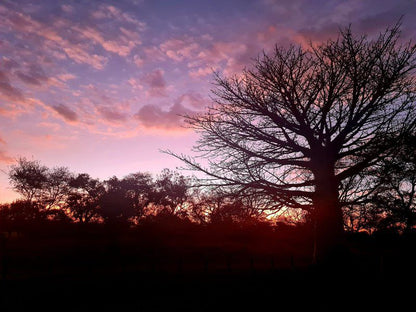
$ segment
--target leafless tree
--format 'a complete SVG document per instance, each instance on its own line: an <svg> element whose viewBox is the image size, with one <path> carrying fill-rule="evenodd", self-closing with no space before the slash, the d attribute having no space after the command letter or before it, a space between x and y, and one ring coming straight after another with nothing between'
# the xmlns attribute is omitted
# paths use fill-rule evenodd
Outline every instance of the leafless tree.
<svg viewBox="0 0 416 312"><path fill-rule="evenodd" d="M216 75L216 87L213 92L215 102L206 113L187 117L188 125L200 133L200 138L194 149L208 160L209 166L200 165L194 158L166 151L184 162L194 170L202 171L209 176L208 183L241 189L271 195L279 208L300 208L309 212L316 225L317 254L323 257L335 246L341 242L343 237L343 222L342 207L357 199L352 196L341 202L340 195L343 185L362 172L392 154L400 143L402 136L415 128L415 88L416 46L411 42L404 44L400 43L400 22L374 39L352 35L351 27L340 31L338 38L306 49L294 46L285 49L276 46L272 54L264 53L256 59L252 68L244 70L241 75L229 78ZM356 189L352 194L360 194Z"/></svg>

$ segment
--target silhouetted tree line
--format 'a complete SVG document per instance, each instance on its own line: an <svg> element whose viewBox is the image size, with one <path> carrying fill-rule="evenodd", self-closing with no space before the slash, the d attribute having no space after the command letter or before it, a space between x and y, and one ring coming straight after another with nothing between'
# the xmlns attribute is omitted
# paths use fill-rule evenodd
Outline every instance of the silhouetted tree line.
<svg viewBox="0 0 416 312"><path fill-rule="evenodd" d="M157 222L164 226L177 222L188 222L201 225L217 224L232 225L238 224L246 226L261 223L275 225L279 228L296 225L312 224L311 216L300 209L281 208L271 197L261 193L237 192L225 187L209 188L197 187L201 182L193 178L184 176L175 171L165 169L154 178L151 174L139 172L130 174L120 179L115 176L103 181L93 178L87 173L75 174L66 167L47 168L38 161L19 158L9 171L10 186L23 197L15 202L0 205L0 226L2 231L23 231L37 224L59 222L59 223L104 224L121 228L128 228L151 222ZM366 189L371 184L371 193L363 193L359 201L352 205L343 206L345 229L351 232L366 231L370 233L381 230L398 232L411 231L416 223L416 155L414 147L416 143L416 135L411 135L406 138L398 153L384 160L382 164L370 168L371 173L366 173ZM346 186L342 192L346 193L350 190Z"/></svg>
<svg viewBox="0 0 416 312"><path fill-rule="evenodd" d="M38 161L19 158L16 165L11 166L9 173L10 183L14 190L22 195L22 199L1 206L1 224L3 228L16 227L44 220L80 223L103 223L121 226L126 226L137 224L144 216L152 214L163 214L182 215L184 210L183 205L189 200L189 180L176 172L166 169L154 179L149 173L136 173L130 174L121 179L114 176L104 181L92 178L88 173L75 174L66 167L47 168Z"/></svg>

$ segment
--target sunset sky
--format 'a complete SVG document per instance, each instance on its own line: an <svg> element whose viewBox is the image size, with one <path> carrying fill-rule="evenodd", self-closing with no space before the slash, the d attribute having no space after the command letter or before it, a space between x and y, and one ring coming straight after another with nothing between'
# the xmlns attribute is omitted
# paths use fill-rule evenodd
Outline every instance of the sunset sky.
<svg viewBox="0 0 416 312"><path fill-rule="evenodd" d="M87 172L96 178L105 179L113 175L121 176L138 171L156 173L167 167L173 169L181 164L170 156L160 153L160 149L170 149L176 152L192 155L191 148L198 136L190 130L183 128L183 120L178 115L203 111L209 105L214 71L229 75L237 73L263 50L268 51L276 44L280 45L318 43L336 35L339 28L351 24L354 32L375 35L404 15L402 36L405 41L416 36L416 0L348 0L344 1L286 0L220 0L210 1L184 0L66 1L50 0L46 1L0 0L0 202L10 201L18 197L9 189L6 171L20 156L38 160L49 167L68 166L74 172Z"/></svg>

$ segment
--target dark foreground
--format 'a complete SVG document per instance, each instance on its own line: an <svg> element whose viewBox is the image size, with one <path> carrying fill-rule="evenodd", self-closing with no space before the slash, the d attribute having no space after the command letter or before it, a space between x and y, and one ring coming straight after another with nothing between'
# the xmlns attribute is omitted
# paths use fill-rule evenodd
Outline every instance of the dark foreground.
<svg viewBox="0 0 416 312"><path fill-rule="evenodd" d="M98 235L87 239L85 233L77 238L72 236L15 237L3 242L1 258L0 311L226 311L397 311L414 309L414 298L416 271L415 261L416 257L414 237L354 237L349 239L346 251L324 264L311 265L310 250L301 250L302 242L288 242L273 246L260 246L259 242L248 243L247 239L223 237L215 242L198 238L198 245L187 235L180 238L165 234L166 239L151 240L148 234L146 239Z"/></svg>
<svg viewBox="0 0 416 312"><path fill-rule="evenodd" d="M180 274L158 273L140 274L122 273L112 276L97 276L88 278L77 276L62 276L34 278L23 280L2 280L1 285L1 311L29 311L33 310L46 311L396 311L414 309L414 276L408 275L384 277L361 274L348 274L338 271L323 271L311 269L303 272L243 273Z"/></svg>

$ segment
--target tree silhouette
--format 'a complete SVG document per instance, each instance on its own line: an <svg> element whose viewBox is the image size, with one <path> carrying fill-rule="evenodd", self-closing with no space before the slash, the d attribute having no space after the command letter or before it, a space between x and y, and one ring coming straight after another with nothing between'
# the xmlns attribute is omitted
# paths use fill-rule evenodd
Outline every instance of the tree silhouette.
<svg viewBox="0 0 416 312"><path fill-rule="evenodd" d="M381 165L373 170L374 175L378 186L375 193L370 200L372 206L376 207L382 211L387 215L384 219L387 227L396 226L402 227L404 231L410 231L416 223L416 135L412 134L405 137L397 153L391 157L384 159Z"/></svg>
<svg viewBox="0 0 416 312"><path fill-rule="evenodd" d="M39 200L43 205L43 206L49 210L53 209L56 206L63 205L70 191L70 186L69 184L71 180L73 175L67 167L55 167L51 169L48 168L46 172L46 179L42 187L41 197Z"/></svg>
<svg viewBox="0 0 416 312"><path fill-rule="evenodd" d="M193 169L207 173L211 184L227 186L240 190L262 193L273 198L279 208L300 208L309 212L316 225L317 256L324 258L343 240L343 221L342 206L350 204L356 199L353 195L340 202L341 188L367 168L377 164L394 153L405 134L415 128L415 81L412 75L416 66L416 46L411 43L399 45L400 22L371 41L367 36L354 36L350 28L340 31L338 39L305 49L293 46L287 49L276 47L271 55L263 53L254 63L253 69L246 69L241 75L229 78L217 75L214 93L215 104L206 113L187 117L188 124L202 135L194 149L208 159L208 168L198 164L193 158L168 152L182 160ZM387 138L394 138L394 145Z"/></svg>
<svg viewBox="0 0 416 312"><path fill-rule="evenodd" d="M44 220L45 215L40 211L39 206L36 202L32 202L25 200L18 200L8 204L0 205L0 228L4 231L21 231L27 229L41 220Z"/></svg>
<svg viewBox="0 0 416 312"><path fill-rule="evenodd" d="M131 217L135 216L135 212L130 200L127 195L128 190L122 180L121 180L114 176L108 180L104 181L105 191L100 199L101 215L105 218L106 223L114 225L125 225Z"/></svg>
<svg viewBox="0 0 416 312"><path fill-rule="evenodd" d="M24 199L30 202L37 199L41 198L44 187L47 181L47 177L48 167L41 165L39 161L33 160L29 160L23 157L18 159L16 165L12 165L8 173L10 183L13 189L24 197Z"/></svg>
<svg viewBox="0 0 416 312"><path fill-rule="evenodd" d="M152 199L152 195L154 191L154 184L152 180L152 176L148 173L137 172L128 175L121 180L122 185L126 192L125 195L128 201L130 206L134 210L134 214L137 219L139 219L145 214L147 206L151 203Z"/></svg>
<svg viewBox="0 0 416 312"><path fill-rule="evenodd" d="M67 199L66 203L72 217L74 219L81 223L87 223L95 219L99 218L100 213L99 208L101 197L104 193L104 187L99 180L91 178L88 174L84 173L72 178L69 184L72 189Z"/></svg>
<svg viewBox="0 0 416 312"><path fill-rule="evenodd" d="M264 219L265 213L273 210L273 203L270 203L266 198L242 193L234 194L220 188L216 188L203 191L199 190L193 193L188 203L189 216L193 219L203 224L212 223L230 223L235 222L239 223L243 222L258 221Z"/></svg>
<svg viewBox="0 0 416 312"><path fill-rule="evenodd" d="M188 182L186 178L178 173L165 168L158 177L154 184L154 190L152 198L154 204L159 207L166 212L173 215L184 211L181 210L182 206L188 198Z"/></svg>
<svg viewBox="0 0 416 312"><path fill-rule="evenodd" d="M73 174L65 167L56 167L52 169L40 164L40 162L35 160L28 160L25 158L19 158L16 165L12 165L8 173L10 183L15 191L19 193L23 196L24 200L28 202L27 206L39 211L45 218L48 217L61 219L66 217L65 213L61 208L65 205L70 189L69 183Z"/></svg>

